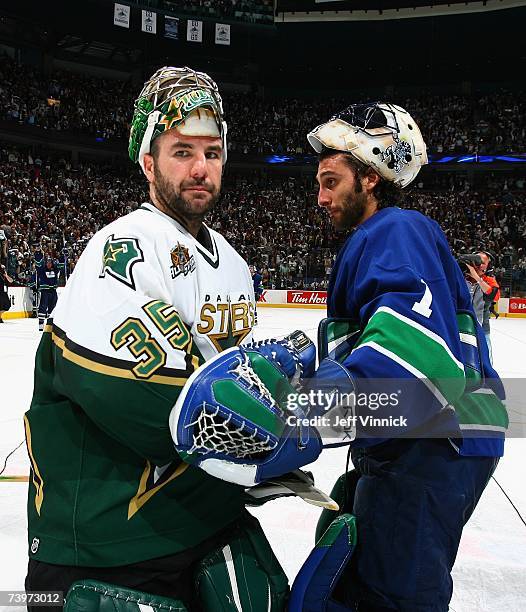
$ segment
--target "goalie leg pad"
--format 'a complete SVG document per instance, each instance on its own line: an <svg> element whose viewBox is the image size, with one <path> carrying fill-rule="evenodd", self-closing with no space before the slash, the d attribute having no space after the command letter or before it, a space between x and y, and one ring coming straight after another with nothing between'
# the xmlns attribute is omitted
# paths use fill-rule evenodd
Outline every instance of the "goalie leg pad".
<svg viewBox="0 0 526 612"><path fill-rule="evenodd" d="M483 386L484 382L483 365L479 342L477 336L477 323L472 313L468 312L459 312L457 315L457 323L459 331L462 353L462 359L464 367L466 379L466 391L473 391Z"/></svg>
<svg viewBox="0 0 526 612"><path fill-rule="evenodd" d="M290 612L350 612L350 608L335 600L332 596L337 582L355 550L357 539L355 517L350 514L346 513L336 518L321 537L300 570L293 584L289 607Z"/></svg>
<svg viewBox="0 0 526 612"><path fill-rule="evenodd" d="M66 596L64 612L154 612L158 611L169 612L188 612L188 608L180 601L102 582L94 580L82 580L74 583L70 588Z"/></svg>
<svg viewBox="0 0 526 612"><path fill-rule="evenodd" d="M247 513L229 541L210 553L200 562L195 575L195 587L203 612L280 612L285 610L289 592L287 578L272 550L257 520Z"/></svg>
<svg viewBox="0 0 526 612"><path fill-rule="evenodd" d="M357 470L353 469L341 475L336 481L332 489L330 496L338 505L340 509L338 513L330 509L324 508L317 522L315 540L318 541L329 527L338 514L345 513L352 513L356 488L360 476Z"/></svg>
<svg viewBox="0 0 526 612"><path fill-rule="evenodd" d="M320 364L324 358L329 357L342 364L352 351L360 335L361 331L358 321L346 318L325 318L320 321L318 329L318 355Z"/></svg>

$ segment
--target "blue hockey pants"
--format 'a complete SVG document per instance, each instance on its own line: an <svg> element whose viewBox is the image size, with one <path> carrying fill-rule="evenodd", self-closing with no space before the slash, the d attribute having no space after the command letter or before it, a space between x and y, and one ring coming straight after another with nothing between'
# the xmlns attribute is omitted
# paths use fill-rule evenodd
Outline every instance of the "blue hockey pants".
<svg viewBox="0 0 526 612"><path fill-rule="evenodd" d="M364 449L353 449L352 459L359 476L352 505L358 529L358 546L341 583L350 609L371 612L396 610L402 612L446 612L452 595L453 585L451 575L464 525L469 519L498 463L498 457L469 457L459 455L447 439L394 440Z"/></svg>

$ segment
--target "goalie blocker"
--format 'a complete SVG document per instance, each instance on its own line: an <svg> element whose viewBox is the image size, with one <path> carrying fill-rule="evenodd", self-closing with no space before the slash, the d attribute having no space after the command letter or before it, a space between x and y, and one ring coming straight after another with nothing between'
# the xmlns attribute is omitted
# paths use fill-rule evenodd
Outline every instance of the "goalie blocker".
<svg viewBox="0 0 526 612"><path fill-rule="evenodd" d="M176 448L184 461L198 466L212 476L247 487L286 473L314 461L322 451L322 443L316 430L300 423L306 415L299 407L292 412L287 407L287 397L296 392L284 372L256 349L236 347L223 352L207 362L192 374L182 391L169 417L170 429ZM297 418L287 419L292 414Z"/></svg>

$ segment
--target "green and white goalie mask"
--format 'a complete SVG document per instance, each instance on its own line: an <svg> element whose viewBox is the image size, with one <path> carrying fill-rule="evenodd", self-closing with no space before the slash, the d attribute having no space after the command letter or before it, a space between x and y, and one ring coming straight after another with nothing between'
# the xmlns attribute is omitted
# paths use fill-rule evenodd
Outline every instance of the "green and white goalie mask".
<svg viewBox="0 0 526 612"><path fill-rule="evenodd" d="M129 155L133 162L139 162L144 172L144 155L150 152L152 142L165 131L176 128L183 136L204 136L221 138L223 147L222 160L224 165L227 155L226 137L227 127L223 114L222 100L216 83L205 73L195 71L187 67L179 68L166 66L156 71L145 84L135 103L129 142Z"/></svg>

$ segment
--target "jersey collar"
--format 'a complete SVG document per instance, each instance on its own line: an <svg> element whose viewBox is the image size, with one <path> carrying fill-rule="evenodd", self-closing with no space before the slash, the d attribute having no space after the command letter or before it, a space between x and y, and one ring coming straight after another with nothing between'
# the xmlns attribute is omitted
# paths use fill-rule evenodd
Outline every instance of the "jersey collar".
<svg viewBox="0 0 526 612"><path fill-rule="evenodd" d="M193 236L188 229L182 222L177 220L158 209L152 202L145 202L138 208L152 212L164 218L194 241L198 251L212 267L217 268L219 263L219 254L215 240L207 225L203 223L200 229L197 238Z"/></svg>

